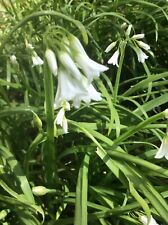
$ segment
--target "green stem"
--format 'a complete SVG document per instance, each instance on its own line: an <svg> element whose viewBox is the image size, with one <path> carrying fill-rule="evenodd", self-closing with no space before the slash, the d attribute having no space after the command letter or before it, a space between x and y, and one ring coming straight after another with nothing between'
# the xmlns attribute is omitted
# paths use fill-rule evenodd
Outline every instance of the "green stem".
<svg viewBox="0 0 168 225"><path fill-rule="evenodd" d="M43 153L44 155L45 175L46 180L49 185L52 185L55 177L56 175L56 155L55 151L56 151L54 143L54 97L53 82L53 78L51 73L50 73L45 64L44 69L44 79L45 99L45 107L46 115L47 129L47 139L44 145Z"/></svg>
<svg viewBox="0 0 168 225"><path fill-rule="evenodd" d="M145 101L147 101L148 100L152 90L152 82L149 82L148 87L148 91ZM148 67L146 63L144 61L143 66L145 71L148 77L148 79L151 75L151 74Z"/></svg>
<svg viewBox="0 0 168 225"><path fill-rule="evenodd" d="M113 98L114 103L116 103L118 92L120 80L121 72L124 58L125 52L126 42L122 42L120 46L121 52L120 60L119 61L119 66L117 72L116 79L114 87Z"/></svg>

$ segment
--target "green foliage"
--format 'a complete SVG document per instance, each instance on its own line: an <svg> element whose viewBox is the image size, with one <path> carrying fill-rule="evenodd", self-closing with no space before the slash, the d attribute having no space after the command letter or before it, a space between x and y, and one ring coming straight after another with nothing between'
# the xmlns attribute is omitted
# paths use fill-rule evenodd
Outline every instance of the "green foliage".
<svg viewBox="0 0 168 225"><path fill-rule="evenodd" d="M167 160L154 158L160 144L167 130L167 123L164 111L167 106L168 95L167 91L168 79L167 62L168 56L167 40L168 32L167 24L168 16L168 2L164 0L158 1L121 0L105 1L95 0L89 1L47 0L1 0L0 5L0 202L0 224L53 224L64 225L68 224L83 225L91 224L98 225L124 225L141 224L138 217L144 213L149 219L151 215L161 224L168 224ZM102 100L88 104L83 103L79 109L72 109L66 112L69 133L63 134L62 128L54 123L59 110L54 108L54 95L58 81L50 72L45 59L45 51L47 47L54 46L56 52L62 36L71 33L80 39L89 57L105 65L113 53L104 53L105 49L111 42L118 41L120 52L119 67L109 65L109 70L93 82L102 95ZM132 24L131 35L145 33L145 42L149 44L152 52L148 52L149 57L143 64L137 61L136 44L126 33L123 27L123 23ZM44 59L44 65L32 67L32 49L26 47L26 43L32 45L40 58ZM46 195L33 197L32 188L36 186L43 186L50 190ZM12 62L10 56L16 55L17 62Z"/></svg>

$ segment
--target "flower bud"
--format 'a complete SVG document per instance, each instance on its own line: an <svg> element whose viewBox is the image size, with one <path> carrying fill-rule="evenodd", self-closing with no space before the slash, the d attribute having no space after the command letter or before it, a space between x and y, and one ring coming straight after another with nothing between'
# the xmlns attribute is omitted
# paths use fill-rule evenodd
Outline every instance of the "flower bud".
<svg viewBox="0 0 168 225"><path fill-rule="evenodd" d="M125 33L127 37L128 36L129 36L131 32L132 26L131 24L130 24L127 29Z"/></svg>
<svg viewBox="0 0 168 225"><path fill-rule="evenodd" d="M113 41L110 45L109 44L105 50L105 53L107 53L113 49L116 45L117 41L114 42Z"/></svg>
<svg viewBox="0 0 168 225"><path fill-rule="evenodd" d="M48 193L48 189L43 186L36 186L32 188L32 191L34 195L38 196L42 196Z"/></svg>
<svg viewBox="0 0 168 225"><path fill-rule="evenodd" d="M33 112L33 120L34 124L39 130L40 132L42 129L42 122L36 113Z"/></svg>
<svg viewBox="0 0 168 225"><path fill-rule="evenodd" d="M18 63L15 55L11 55L10 58L10 60L13 65L17 65Z"/></svg>
<svg viewBox="0 0 168 225"><path fill-rule="evenodd" d="M53 51L49 49L47 49L45 53L46 61L47 59L48 66L51 72L54 76L57 76L57 69L58 71L57 61L55 55Z"/></svg>
<svg viewBox="0 0 168 225"><path fill-rule="evenodd" d="M167 120L168 118L168 110L167 108L164 112L164 115Z"/></svg>
<svg viewBox="0 0 168 225"><path fill-rule="evenodd" d="M135 40L139 39L143 39L145 35L146 34L135 34L137 35L133 35L132 38L133 39L137 39Z"/></svg>

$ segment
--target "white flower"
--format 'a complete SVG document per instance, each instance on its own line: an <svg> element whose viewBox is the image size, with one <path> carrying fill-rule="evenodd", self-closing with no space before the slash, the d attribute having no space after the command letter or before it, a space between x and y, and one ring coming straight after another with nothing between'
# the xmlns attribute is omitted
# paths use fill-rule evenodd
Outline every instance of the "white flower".
<svg viewBox="0 0 168 225"><path fill-rule="evenodd" d="M61 67L58 72L58 80L57 91L55 99L55 104L56 108L62 107L61 106L62 102L66 100L67 101L74 101L76 97L77 98L81 98L79 97L84 96L87 94L87 90L82 81L77 80L75 77L73 77L69 71L64 69L65 68Z"/></svg>
<svg viewBox="0 0 168 225"><path fill-rule="evenodd" d="M15 55L11 55L10 58L10 60L13 65L17 65L18 63Z"/></svg>
<svg viewBox="0 0 168 225"><path fill-rule="evenodd" d="M137 35L133 35L132 38L133 39L138 40L139 39L143 39L145 35L146 34L135 34Z"/></svg>
<svg viewBox="0 0 168 225"><path fill-rule="evenodd" d="M148 56L140 49L139 49L135 52L137 53L138 61L142 63L144 63L147 58L148 60Z"/></svg>
<svg viewBox="0 0 168 225"><path fill-rule="evenodd" d="M63 108L61 108L57 115L56 120L55 118L55 122L58 126L59 125L63 128L64 134L68 133L68 124L67 120L65 116L65 109Z"/></svg>
<svg viewBox="0 0 168 225"><path fill-rule="evenodd" d="M116 45L117 41L114 42L113 41L110 45L109 44L105 50L105 53L107 53L113 49Z"/></svg>
<svg viewBox="0 0 168 225"><path fill-rule="evenodd" d="M88 85L87 80L84 76L83 79L83 84L86 86L87 92L86 94L78 97L74 99L74 100L73 104L75 108L79 108L80 106L81 101L83 101L88 104L92 101L90 100L98 101L102 100L101 95L101 93L97 91L93 85L91 84Z"/></svg>
<svg viewBox="0 0 168 225"><path fill-rule="evenodd" d="M82 76L82 80L80 81L74 78L68 71L63 68L60 68L58 72L58 80L57 91L55 99L55 107L56 109L63 106L63 102L66 100L67 101L72 101L73 105L75 108L79 108L82 100L83 101L86 103L90 103L91 100L98 101L102 100L101 99L101 94L98 92L96 90L92 84L88 84L87 78L84 76ZM68 109L67 105L66 108Z"/></svg>
<svg viewBox="0 0 168 225"><path fill-rule="evenodd" d="M129 36L131 32L132 26L131 24L130 24L127 29L125 33L127 37L128 36Z"/></svg>
<svg viewBox="0 0 168 225"><path fill-rule="evenodd" d="M81 73L75 64L71 57L68 53L69 52L64 51L60 51L62 52L59 52L58 56L61 63L64 67L65 68L68 70L75 79L80 80L82 79L82 77Z"/></svg>
<svg viewBox="0 0 168 225"><path fill-rule="evenodd" d="M139 47L140 47L148 51L150 48L151 47L147 44L141 41L135 41L138 43Z"/></svg>
<svg viewBox="0 0 168 225"><path fill-rule="evenodd" d="M165 157L168 161L168 135L166 135L163 139L160 147L156 155L155 154L155 158L159 159L163 157Z"/></svg>
<svg viewBox="0 0 168 225"><path fill-rule="evenodd" d="M89 58L84 49L82 45L78 39L75 36L71 35L70 34L69 40L70 46L70 50L72 50L72 55L74 59L74 60L82 71L83 71L84 75L88 78L88 82L91 83L94 78L98 78L100 75L100 73L105 71L109 68L96 62Z"/></svg>
<svg viewBox="0 0 168 225"><path fill-rule="evenodd" d="M118 48L117 51L115 51L111 58L108 60L108 64L112 64L118 66L116 67L120 66L118 64L119 50Z"/></svg>
<svg viewBox="0 0 168 225"><path fill-rule="evenodd" d="M27 49L31 49L31 50L35 48L31 45L33 44L31 44L26 41L26 47Z"/></svg>
<svg viewBox="0 0 168 225"><path fill-rule="evenodd" d="M36 66L41 65L44 63L42 59L39 57L35 51L33 51L32 61L33 63L32 67Z"/></svg>
<svg viewBox="0 0 168 225"><path fill-rule="evenodd" d="M49 49L47 49L45 53L45 55L49 68L51 72L54 76L57 76L57 69L58 71L57 61L55 55L53 51Z"/></svg>
<svg viewBox="0 0 168 225"><path fill-rule="evenodd" d="M139 217L140 223L141 221L143 225L159 225L151 215L150 220L148 224L147 216L143 215L142 215L140 216Z"/></svg>

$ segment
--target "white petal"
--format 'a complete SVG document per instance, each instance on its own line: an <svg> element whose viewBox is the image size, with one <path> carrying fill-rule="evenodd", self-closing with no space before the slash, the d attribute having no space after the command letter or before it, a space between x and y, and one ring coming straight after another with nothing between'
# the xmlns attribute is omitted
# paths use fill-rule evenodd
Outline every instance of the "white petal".
<svg viewBox="0 0 168 225"><path fill-rule="evenodd" d="M17 60L15 55L11 55L10 58L12 64L14 65L18 64Z"/></svg>
<svg viewBox="0 0 168 225"><path fill-rule="evenodd" d="M105 50L106 54L107 53L113 49L116 45L117 41L114 42L113 41L110 45L109 44Z"/></svg>
<svg viewBox="0 0 168 225"><path fill-rule="evenodd" d="M138 61L142 63L144 63L147 58L148 60L148 56L140 49L137 50Z"/></svg>
<svg viewBox="0 0 168 225"><path fill-rule="evenodd" d="M63 126L63 120L65 112L63 108L61 108L58 113L56 118L55 121L57 125Z"/></svg>
<svg viewBox="0 0 168 225"><path fill-rule="evenodd" d="M75 56L75 60L79 66L82 70L84 74L88 79L88 81L90 84L93 80L94 79L99 77L101 75L99 74L109 69L105 66L94 61L88 57L83 54L79 54Z"/></svg>
<svg viewBox="0 0 168 225"><path fill-rule="evenodd" d="M159 159L165 156L167 160L168 158L168 136L167 136L163 138L161 145L156 155L155 154L155 158Z"/></svg>
<svg viewBox="0 0 168 225"><path fill-rule="evenodd" d="M139 217L140 223L141 221L143 225L159 225L151 215L150 219L149 224L148 223L147 216L145 215L140 215Z"/></svg>
<svg viewBox="0 0 168 225"><path fill-rule="evenodd" d="M126 33L127 36L129 36L131 32L132 26L131 24L130 24L127 29L125 33Z"/></svg>
<svg viewBox="0 0 168 225"><path fill-rule="evenodd" d="M71 57L68 53L69 52L63 51L61 52L60 52L58 56L60 61L65 68L71 72L72 76L77 79L80 80L82 79L81 73L75 64Z"/></svg>
<svg viewBox="0 0 168 225"><path fill-rule="evenodd" d="M64 132L64 134L68 133L68 123L66 117L64 115L62 127Z"/></svg>
<svg viewBox="0 0 168 225"><path fill-rule="evenodd" d="M87 90L83 83L80 81L79 81L72 76L71 75L68 71L64 70L61 68L58 72L58 82L57 91L55 99L55 104L56 108L59 108L61 105L62 101L66 100L67 101L73 101L76 97L80 97L87 94Z"/></svg>
<svg viewBox="0 0 168 225"><path fill-rule="evenodd" d="M93 85L91 84L88 85L87 80L84 76L83 82L86 87L87 87L87 92L88 90L87 94L80 96L74 99L73 104L75 108L79 108L81 100L82 101L83 101L88 104L92 101L90 100L98 101L102 100L101 95L101 93L97 91Z"/></svg>
<svg viewBox="0 0 168 225"><path fill-rule="evenodd" d="M145 35L146 34L135 34L137 35L133 35L132 38L133 39L137 39L135 40L139 39L143 39Z"/></svg>
<svg viewBox="0 0 168 225"><path fill-rule="evenodd" d="M119 50L118 48L116 52L115 50L115 52L112 56L108 61L108 64L116 65L118 68L119 65L118 64Z"/></svg>
<svg viewBox="0 0 168 225"><path fill-rule="evenodd" d="M98 78L100 75L100 73L105 71L108 70L108 67L105 66L100 64L89 58L84 49L79 39L72 35L70 35L69 38L70 46L70 50L72 50L72 55L79 68L82 69L83 72L85 76L87 76L89 82L93 82L91 81L95 78Z"/></svg>
<svg viewBox="0 0 168 225"><path fill-rule="evenodd" d="M149 50L150 48L151 47L147 44L141 41L137 41L138 45L142 48L146 50Z"/></svg>
<svg viewBox="0 0 168 225"><path fill-rule="evenodd" d="M42 59L38 56L36 52L34 50L33 54L32 59L33 64L32 67L36 66L41 65L44 63Z"/></svg>
<svg viewBox="0 0 168 225"><path fill-rule="evenodd" d="M88 57L87 53L85 51L81 43L78 38L77 38L73 35L69 35L68 40L69 38L70 47L73 52L71 53L74 54L80 54L78 53L83 54Z"/></svg>
<svg viewBox="0 0 168 225"><path fill-rule="evenodd" d="M57 61L55 55L53 51L49 49L47 49L45 53L45 56L50 70L53 75L57 76L57 69L58 71Z"/></svg>
<svg viewBox="0 0 168 225"><path fill-rule="evenodd" d="M26 48L31 49L31 50L35 48L31 45L33 44L31 44L26 41Z"/></svg>

